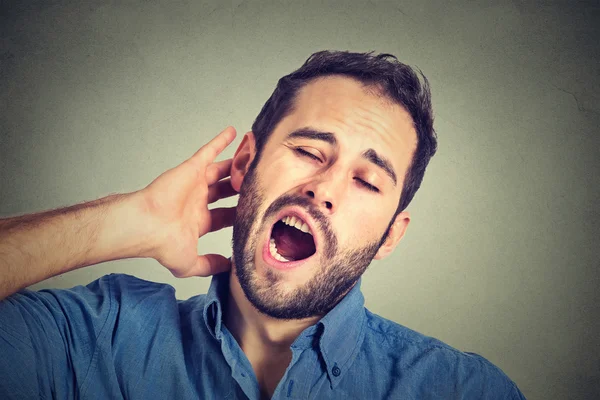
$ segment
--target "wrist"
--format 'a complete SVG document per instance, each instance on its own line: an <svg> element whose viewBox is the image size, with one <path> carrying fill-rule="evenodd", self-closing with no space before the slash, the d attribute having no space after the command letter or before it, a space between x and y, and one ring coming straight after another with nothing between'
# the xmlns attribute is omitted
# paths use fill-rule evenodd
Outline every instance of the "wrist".
<svg viewBox="0 0 600 400"><path fill-rule="evenodd" d="M141 191L111 195L104 198L100 206L104 215L100 226L97 244L97 251L92 260L86 260L85 264L91 264L106 261L129 258L137 258L152 257L155 246L153 240L151 221L146 210L145 200Z"/></svg>

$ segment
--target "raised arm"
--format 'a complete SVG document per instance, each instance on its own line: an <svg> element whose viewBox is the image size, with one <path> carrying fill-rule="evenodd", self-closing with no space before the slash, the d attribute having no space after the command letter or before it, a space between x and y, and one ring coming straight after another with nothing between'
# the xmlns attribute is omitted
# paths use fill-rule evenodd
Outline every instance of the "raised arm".
<svg viewBox="0 0 600 400"><path fill-rule="evenodd" d="M71 270L111 260L139 257L148 257L156 259L177 277L206 276L227 270L230 266L228 258L217 254L197 255L197 239L209 232L232 225L236 208L224 208L208 209L208 204L236 194L228 178L232 160L213 162L216 158L235 138L236 132L232 127L228 127L199 150L193 156L176 167L165 172L143 189L132 193L111 195L97 200L65 208L0 220L0 300L29 285Z"/></svg>

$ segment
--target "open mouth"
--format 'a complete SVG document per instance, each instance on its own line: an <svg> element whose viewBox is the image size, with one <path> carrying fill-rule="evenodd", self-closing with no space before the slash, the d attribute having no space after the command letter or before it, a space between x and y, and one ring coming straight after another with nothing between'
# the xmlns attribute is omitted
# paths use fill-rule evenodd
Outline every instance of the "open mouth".
<svg viewBox="0 0 600 400"><path fill-rule="evenodd" d="M275 260L281 263L290 263L289 268L295 262L304 260L316 253L316 245L314 236L309 225L295 213L289 213L280 218L273 226L271 230L270 240L268 250L269 255Z"/></svg>

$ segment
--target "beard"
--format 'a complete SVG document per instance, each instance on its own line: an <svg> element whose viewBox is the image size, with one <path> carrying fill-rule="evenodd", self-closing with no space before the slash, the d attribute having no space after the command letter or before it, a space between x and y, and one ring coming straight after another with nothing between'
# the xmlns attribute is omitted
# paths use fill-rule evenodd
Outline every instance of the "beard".
<svg viewBox="0 0 600 400"><path fill-rule="evenodd" d="M258 311L270 317L278 319L300 319L327 314L345 295L356 283L366 270L387 235L387 231L379 241L370 242L362 248L339 250L338 242L327 217L314 205L312 200L306 197L295 195L284 195L275 200L266 210L260 222L258 213L265 200L256 173L256 165L253 161L243 181L240 191L233 231L233 253L235 274L247 298ZM265 223L283 208L293 205L302 207L314 220L321 231L323 239L320 243L318 257L318 269L308 282L290 292L284 291L281 273L267 268L263 277L258 275L255 264L255 256L259 238L263 237L260 233L269 228Z"/></svg>

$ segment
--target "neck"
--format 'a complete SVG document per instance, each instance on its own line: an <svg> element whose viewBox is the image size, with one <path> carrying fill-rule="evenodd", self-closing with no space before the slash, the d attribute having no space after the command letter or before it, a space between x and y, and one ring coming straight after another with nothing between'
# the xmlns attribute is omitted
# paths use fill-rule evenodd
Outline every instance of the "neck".
<svg viewBox="0 0 600 400"><path fill-rule="evenodd" d="M282 320L273 318L261 313L250 303L242 289L235 272L235 265L232 265L229 288L229 294L224 318L225 324L238 343L253 367L263 397L270 398L273 394L292 358L290 346L303 330L317 322L321 317L315 317L299 320Z"/></svg>
<svg viewBox="0 0 600 400"><path fill-rule="evenodd" d="M274 351L278 349L288 349L303 330L317 322L321 317L314 317L298 320L283 320L273 318L261 313L250 303L242 289L234 270L232 269L225 319L225 324L243 349L248 346L260 346L266 351Z"/></svg>

